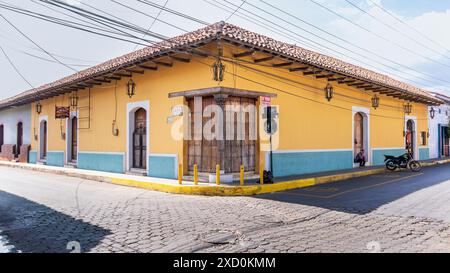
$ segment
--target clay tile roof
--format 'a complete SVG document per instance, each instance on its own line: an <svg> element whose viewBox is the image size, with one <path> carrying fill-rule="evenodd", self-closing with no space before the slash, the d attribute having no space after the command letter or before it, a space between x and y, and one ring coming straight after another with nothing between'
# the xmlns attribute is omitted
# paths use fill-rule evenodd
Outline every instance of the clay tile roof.
<svg viewBox="0 0 450 273"><path fill-rule="evenodd" d="M24 92L9 98L0 101L0 109L12 106L19 105L32 101L39 100L39 97L50 91L54 91L72 84L78 83L111 73L121 68L125 67L177 50L183 51L188 46L194 46L203 41L208 41L220 38L229 40L273 52L287 58L291 58L304 63L315 66L335 72L340 73L373 83L382 85L425 98L436 103L441 103L442 101L433 96L426 91L403 82L394 79L382 74L312 51L303 48L298 46L278 41L269 37L252 32L228 23L219 22L195 31L187 33L113 59L63 78L58 80Z"/></svg>

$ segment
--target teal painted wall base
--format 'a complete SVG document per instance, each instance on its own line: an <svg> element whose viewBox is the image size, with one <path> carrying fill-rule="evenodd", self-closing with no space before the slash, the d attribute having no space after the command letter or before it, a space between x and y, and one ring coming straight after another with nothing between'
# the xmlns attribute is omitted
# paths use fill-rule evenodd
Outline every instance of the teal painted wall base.
<svg viewBox="0 0 450 273"><path fill-rule="evenodd" d="M350 149L349 151L335 151L303 152L273 153L273 168L275 177L280 177L314 173L339 170L349 169L353 168L353 153Z"/></svg>
<svg viewBox="0 0 450 273"><path fill-rule="evenodd" d="M399 156L405 154L405 149L384 149L382 150L372 150L372 165L376 166L380 166L385 164L384 159L385 161L385 159L384 155Z"/></svg>
<svg viewBox="0 0 450 273"><path fill-rule="evenodd" d="M148 172L148 176L153 177L171 179L176 179L177 177L176 162L176 157L174 156L166 156L150 155L148 158L148 165L149 169Z"/></svg>
<svg viewBox="0 0 450 273"><path fill-rule="evenodd" d="M63 167L64 167L64 161L65 163L64 156L64 152L49 151L47 154L46 161L46 165L50 166Z"/></svg>
<svg viewBox="0 0 450 273"><path fill-rule="evenodd" d="M38 163L37 162L37 153L38 155L37 151L30 151L29 154L29 163L34 164Z"/></svg>
<svg viewBox="0 0 450 273"><path fill-rule="evenodd" d="M430 158L430 152L429 148L420 148L419 151L419 160L429 160Z"/></svg>
<svg viewBox="0 0 450 273"><path fill-rule="evenodd" d="M82 169L92 170L99 171L117 173L125 173L124 166L124 154L116 154L110 153L112 154L102 153L95 153L79 152L78 157L77 164L77 168Z"/></svg>

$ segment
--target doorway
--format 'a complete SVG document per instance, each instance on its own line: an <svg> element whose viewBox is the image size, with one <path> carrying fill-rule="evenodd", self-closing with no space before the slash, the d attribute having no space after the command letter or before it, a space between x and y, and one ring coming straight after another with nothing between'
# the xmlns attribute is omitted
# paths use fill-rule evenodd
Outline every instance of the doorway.
<svg viewBox="0 0 450 273"><path fill-rule="evenodd" d="M0 125L0 153L2 149L2 147L4 144L4 125L2 125L4 124Z"/></svg>
<svg viewBox="0 0 450 273"><path fill-rule="evenodd" d="M77 161L78 147L78 121L77 117L73 117L71 120L70 125L70 144L69 142L70 148L70 155L69 159L71 162L75 162Z"/></svg>
<svg viewBox="0 0 450 273"><path fill-rule="evenodd" d="M416 151L415 146L416 148L415 129L415 124L413 120L408 120L406 126L405 148L413 155L413 158L416 158Z"/></svg>
<svg viewBox="0 0 450 273"><path fill-rule="evenodd" d="M147 111L143 108L139 108L134 114L134 119L133 142L133 149L132 154L133 160L132 164L133 168L138 169L146 169L147 147Z"/></svg>
<svg viewBox="0 0 450 273"><path fill-rule="evenodd" d="M42 120L40 123L40 158L41 160L45 160L47 156L47 134L48 130L47 126L47 122L46 120Z"/></svg>
<svg viewBox="0 0 450 273"><path fill-rule="evenodd" d="M362 110L358 108L358 110L354 109L353 124L353 160L355 160L358 154L363 151L365 159L367 165L370 165L369 137L369 114L368 110L364 110L367 112L362 112ZM360 165L355 163L354 163L355 168Z"/></svg>
<svg viewBox="0 0 450 273"><path fill-rule="evenodd" d="M20 121L17 125L17 139L16 144L15 157L17 158L19 156L21 147L23 144L23 123L21 122Z"/></svg>
<svg viewBox="0 0 450 273"><path fill-rule="evenodd" d="M200 173L216 173L216 164L219 164L221 169L226 173L239 173L242 164L246 172L252 172L256 171L257 154L256 112L251 110L256 110L256 99L243 97L231 96L227 97L224 101L217 100L214 96L206 96L201 98L201 109L196 109L195 99L191 97L188 101L188 105L190 110L191 124L190 136L187 142L187 151L188 171L192 172L196 164ZM213 113L210 118L203 115L207 109L213 109L219 107L221 102L225 110L223 116L224 121L223 126L224 140L219 140L206 136L204 132L198 138L195 127L205 128L215 118L221 118L217 113ZM195 125L196 115L200 115L199 122L202 124ZM227 114L226 109L234 109L239 111ZM214 133L218 132L222 129L214 127ZM243 116L242 123L238 118Z"/></svg>

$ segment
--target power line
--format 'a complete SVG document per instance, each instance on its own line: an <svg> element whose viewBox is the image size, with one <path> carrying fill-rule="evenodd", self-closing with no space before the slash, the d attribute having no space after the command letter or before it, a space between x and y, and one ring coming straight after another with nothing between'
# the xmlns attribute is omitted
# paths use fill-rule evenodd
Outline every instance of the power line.
<svg viewBox="0 0 450 273"><path fill-rule="evenodd" d="M66 20L46 15L15 7L0 4L0 8L16 13L35 18L40 20L49 22L54 24L63 26L71 28L92 34L98 35L109 38L126 42L129 42L142 45L148 45L142 43L130 40L112 35L89 29L97 29L91 26L86 26ZM108 30L101 29L100 31L104 31L105 32L128 37L130 36Z"/></svg>
<svg viewBox="0 0 450 273"><path fill-rule="evenodd" d="M198 23L204 25L208 25L208 23L204 21L191 16L185 14L162 6L147 0L137 0L137 1L145 4L150 6L158 8L175 15Z"/></svg>
<svg viewBox="0 0 450 273"><path fill-rule="evenodd" d="M159 9L159 11L157 15L154 19L150 26L149 27L147 31L150 31L153 27L162 13L163 11L163 9ZM163 8L166 8L167 4L168 4L169 0L166 0L163 6ZM136 45L134 48L134 50L136 50L138 46ZM146 34L145 35L144 33L143 38L145 38Z"/></svg>
<svg viewBox="0 0 450 273"><path fill-rule="evenodd" d="M0 49L7 60L13 68L18 75L33 89L34 89L34 87L24 76L15 65L5 51L1 45L0 44Z"/></svg>
<svg viewBox="0 0 450 273"><path fill-rule="evenodd" d="M11 22L5 17L1 14L0 13L0 17L1 17L10 25L23 36L28 40L31 42L45 53L53 59L65 67L66 67L73 71L78 72L77 70L69 66L62 62L57 58L43 48L33 40L24 33Z"/></svg>
<svg viewBox="0 0 450 273"><path fill-rule="evenodd" d="M369 16L376 21L397 33L405 37L419 45L435 53L436 53L445 58L450 59L450 58L446 56L432 48L431 48L414 38L410 36L405 33L400 31L392 26L381 20L375 16L371 14L362 8L355 4L349 0L345 0L347 3Z"/></svg>
<svg viewBox="0 0 450 273"><path fill-rule="evenodd" d="M445 50L447 51L445 52L449 52L449 51L446 47L432 39L428 36L422 32L418 30L414 27L402 20L391 12L386 9L382 6L378 4L375 1L369 0L368 1L377 7L385 13L399 22L411 29L418 34L427 40L431 42Z"/></svg>
<svg viewBox="0 0 450 273"><path fill-rule="evenodd" d="M240 10L247 1L248 0L244 0L240 5L240 6L237 7L225 20L225 22L229 21L236 13L237 12Z"/></svg>
<svg viewBox="0 0 450 273"><path fill-rule="evenodd" d="M188 32L188 30L182 28L168 22L160 19L160 18L152 16L142 11L141 11L129 6L122 3L114 0L109 0L121 6L131 10L142 15L153 19L157 21L172 27L176 29L180 30L184 32Z"/></svg>
<svg viewBox="0 0 450 273"><path fill-rule="evenodd" d="M436 77L431 74L423 72L413 68L407 66L403 64L390 59L382 55L370 50L366 48L355 44L332 33L302 19L271 4L263 0L258 0L261 2L269 6L278 11L312 27L345 43L353 46L361 50L371 54L383 60L415 72L416 73L420 74L433 79L443 82L450 83L450 81L444 80ZM408 73L406 73L397 68L393 67L369 58L371 60L379 64L389 68L409 75L414 77L418 76ZM422 78L419 79L425 80L430 82L429 80ZM363 57L364 55L357 54Z"/></svg>
<svg viewBox="0 0 450 273"><path fill-rule="evenodd" d="M398 71L423 80L429 82L434 82L412 74L405 71L402 71L397 68L387 65L371 58L361 54L353 51L338 44L322 37L310 31L300 27L278 16L272 14L264 10L259 8L262 11L268 14L273 16L278 19L304 31L322 40L332 44L336 46L353 54L355 54L365 59L368 59L393 70ZM341 55L360 63L362 63L377 70L380 70L388 74L392 73L379 68L372 65L359 59L355 59L355 58L335 49L329 47L325 45L317 43L317 42L299 34L292 31L280 25L261 16L243 8L240 9L244 11L263 20L267 21L272 24L276 26L292 33L292 34L302 38L321 47L325 48L333 52L336 52ZM414 82L422 86L422 83L397 75L399 77L408 81ZM223 1L235 6L236 5L226 0ZM442 80L435 78L443 82L447 82L446 80ZM218 3L220 1L212 0ZM251 2L247 4L252 5ZM419 73L421 72L417 71Z"/></svg>
<svg viewBox="0 0 450 273"><path fill-rule="evenodd" d="M450 68L450 65L448 65L439 61L433 59L429 57L410 49L398 43L388 39L365 27L360 24L356 23L350 19L344 16L321 4L314 0L308 0L311 2L341 18L346 21L355 26L375 36L384 41L394 45L398 47L411 53L412 54L428 60L435 63L445 67Z"/></svg>

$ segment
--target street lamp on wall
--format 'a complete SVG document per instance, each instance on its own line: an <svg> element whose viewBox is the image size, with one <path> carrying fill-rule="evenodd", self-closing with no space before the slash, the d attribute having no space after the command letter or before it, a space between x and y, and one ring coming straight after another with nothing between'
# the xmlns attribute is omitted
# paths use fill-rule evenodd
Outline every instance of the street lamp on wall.
<svg viewBox="0 0 450 273"><path fill-rule="evenodd" d="M325 95L326 99L330 102L333 97L333 91L334 93L333 86L330 84L328 84L325 89Z"/></svg>
<svg viewBox="0 0 450 273"><path fill-rule="evenodd" d="M73 108L77 108L78 104L78 96L75 94L73 94L70 98L70 106Z"/></svg>
<svg viewBox="0 0 450 273"><path fill-rule="evenodd" d="M435 114L436 112L434 108L432 107L431 106L430 115L431 119L434 119L435 118Z"/></svg>
<svg viewBox="0 0 450 273"><path fill-rule="evenodd" d="M39 101L38 103L37 101L36 108L36 112L37 114L41 114L42 110L42 106Z"/></svg>
<svg viewBox="0 0 450 273"><path fill-rule="evenodd" d="M380 99L375 95L372 99L372 107L375 109L377 109L379 106Z"/></svg>
<svg viewBox="0 0 450 273"><path fill-rule="evenodd" d="M132 98L135 94L136 83L131 79L130 79L127 84L127 95L130 97L128 98Z"/></svg>
<svg viewBox="0 0 450 273"><path fill-rule="evenodd" d="M220 58L218 58L212 67L213 71L213 77L214 81L221 82L224 80L225 66L222 62Z"/></svg>
<svg viewBox="0 0 450 273"><path fill-rule="evenodd" d="M409 114L408 115L412 113L412 106L408 101L408 103L404 105L404 110L405 114Z"/></svg>

